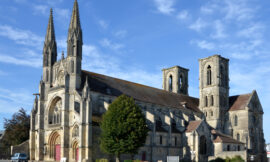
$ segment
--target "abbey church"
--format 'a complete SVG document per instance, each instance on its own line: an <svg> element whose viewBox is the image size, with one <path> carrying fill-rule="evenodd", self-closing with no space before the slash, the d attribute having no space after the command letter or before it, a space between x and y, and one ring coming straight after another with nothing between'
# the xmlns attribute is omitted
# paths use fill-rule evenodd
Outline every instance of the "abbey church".
<svg viewBox="0 0 270 162"><path fill-rule="evenodd" d="M163 89L159 89L84 70L81 67L83 56L83 33L81 27L77 0L75 0L67 39L67 55L62 54L61 60L57 60L57 46L54 29L53 15L51 10L43 51L43 77L39 85L39 95L35 98L31 117L30 140L30 161L60 161L63 157L69 162L75 161L86 162L91 162L97 159L105 158L113 161L115 157L102 152L99 147L100 127L99 127L103 114L116 97L125 94L135 99L136 104L140 106L147 119L147 124L150 129L145 144L134 158L144 161L156 162L160 160L167 161L167 156L178 156L180 161L193 161L204 162L219 157L224 158L238 155L247 161L252 156L256 161L261 162L265 161L265 143L263 129L263 110L258 95L255 90L234 96L229 96L229 59L216 54L199 60L199 98L189 96L188 89L189 84L188 77L188 69L178 66L163 69ZM120 160L131 159L131 155L122 155Z"/></svg>

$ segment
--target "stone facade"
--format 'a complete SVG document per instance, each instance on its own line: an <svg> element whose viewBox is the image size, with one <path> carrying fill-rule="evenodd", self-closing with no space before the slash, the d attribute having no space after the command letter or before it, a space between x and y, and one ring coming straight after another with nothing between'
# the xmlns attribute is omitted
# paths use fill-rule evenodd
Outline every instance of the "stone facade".
<svg viewBox="0 0 270 162"><path fill-rule="evenodd" d="M101 158L114 159L113 155L108 155L102 152L99 147L100 127L101 117L113 100L121 94L125 94L134 98L136 103L140 106L147 119L147 124L150 130L145 144L134 158L155 162L159 160L166 161L167 156L179 156L181 160L206 161L210 158L240 155L246 160L249 154L254 154L258 159L263 160L265 153L264 148L264 137L262 125L263 111L259 100L256 91L248 94L229 97L229 60L218 55L199 60L200 66L200 99L188 96L188 69L177 66L163 70L163 90L154 88L83 70L81 68L83 42L77 1L75 1L68 33L67 46L67 56L62 55L61 59L57 61L57 47L54 30L53 16L51 11L43 52L43 78L40 82L38 96L36 96L31 114L30 145L30 160L43 161L58 161L64 157L69 161L94 161ZM121 159L130 159L132 155L122 155Z"/></svg>

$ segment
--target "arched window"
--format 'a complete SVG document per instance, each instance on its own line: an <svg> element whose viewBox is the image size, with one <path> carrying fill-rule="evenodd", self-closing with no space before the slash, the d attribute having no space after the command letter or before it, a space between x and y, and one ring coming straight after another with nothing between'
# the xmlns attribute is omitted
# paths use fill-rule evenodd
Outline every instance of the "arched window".
<svg viewBox="0 0 270 162"><path fill-rule="evenodd" d="M173 86L173 79L172 75L170 75L169 80L169 91L172 92Z"/></svg>
<svg viewBox="0 0 270 162"><path fill-rule="evenodd" d="M62 102L60 98L58 97L54 99L49 109L48 120L48 124L60 124L61 120L61 114Z"/></svg>
<svg viewBox="0 0 270 162"><path fill-rule="evenodd" d="M213 116L213 111L211 111L211 116Z"/></svg>
<svg viewBox="0 0 270 162"><path fill-rule="evenodd" d="M234 126L237 126L238 124L238 119L237 115L235 115L234 122Z"/></svg>
<svg viewBox="0 0 270 162"><path fill-rule="evenodd" d="M212 76L211 67L210 64L207 68L207 85L211 85L212 83Z"/></svg>
<svg viewBox="0 0 270 162"><path fill-rule="evenodd" d="M205 136L201 136L200 139L200 143L199 148L200 146L199 151L200 149L200 154L205 155L207 152L207 142Z"/></svg>
<svg viewBox="0 0 270 162"><path fill-rule="evenodd" d="M207 117L207 112L205 112L205 116Z"/></svg>
<svg viewBox="0 0 270 162"><path fill-rule="evenodd" d="M175 146L177 146L177 137L175 137Z"/></svg>
<svg viewBox="0 0 270 162"><path fill-rule="evenodd" d="M239 142L240 140L240 135L241 134L237 133L236 138Z"/></svg>
<svg viewBox="0 0 270 162"><path fill-rule="evenodd" d="M211 99L210 102L211 100L210 105L213 106L214 106L214 99L213 95L211 95Z"/></svg>
<svg viewBox="0 0 270 162"><path fill-rule="evenodd" d="M209 97L205 96L205 107L208 107L208 98Z"/></svg>
<svg viewBox="0 0 270 162"><path fill-rule="evenodd" d="M230 151L230 145L227 145L227 151Z"/></svg>
<svg viewBox="0 0 270 162"><path fill-rule="evenodd" d="M239 152L241 148L239 144L238 146L238 150Z"/></svg>

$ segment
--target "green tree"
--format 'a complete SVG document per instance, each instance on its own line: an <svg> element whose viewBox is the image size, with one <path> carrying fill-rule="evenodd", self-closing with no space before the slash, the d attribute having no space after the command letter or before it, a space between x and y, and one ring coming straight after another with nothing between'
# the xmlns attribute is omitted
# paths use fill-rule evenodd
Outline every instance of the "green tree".
<svg viewBox="0 0 270 162"><path fill-rule="evenodd" d="M101 123L101 139L100 137L101 142L100 146L103 151L110 154L114 154L116 157L116 161L119 161L120 154L129 154L133 155L137 153L139 148L144 145L146 138L148 134L148 128L146 124L146 119L139 106L135 104L134 99L129 97L125 95L121 95L110 105L107 112L103 116L103 120Z"/></svg>
<svg viewBox="0 0 270 162"><path fill-rule="evenodd" d="M5 145L4 146L8 147L12 145L17 145L29 139L30 121L30 116L27 114L25 109L21 108L18 112L14 113L11 119L4 119L4 123L5 133L3 137L1 142Z"/></svg>

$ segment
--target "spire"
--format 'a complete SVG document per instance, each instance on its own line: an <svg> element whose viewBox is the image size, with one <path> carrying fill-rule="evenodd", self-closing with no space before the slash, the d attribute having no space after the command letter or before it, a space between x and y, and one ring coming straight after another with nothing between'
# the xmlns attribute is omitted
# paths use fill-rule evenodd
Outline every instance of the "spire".
<svg viewBox="0 0 270 162"><path fill-rule="evenodd" d="M46 43L53 41L55 41L55 33L54 29L53 16L53 11L51 7L50 11L49 24L48 22L47 32L45 40Z"/></svg>
<svg viewBox="0 0 270 162"><path fill-rule="evenodd" d="M78 4L77 0L75 0L73 8L71 21L70 24L69 29L77 29L75 28L81 29L80 21L79 12Z"/></svg>

